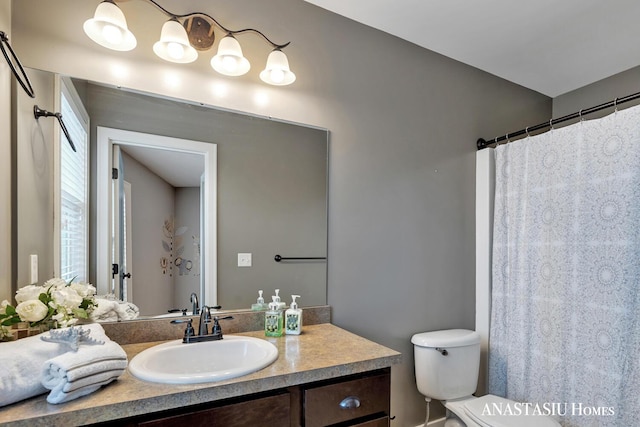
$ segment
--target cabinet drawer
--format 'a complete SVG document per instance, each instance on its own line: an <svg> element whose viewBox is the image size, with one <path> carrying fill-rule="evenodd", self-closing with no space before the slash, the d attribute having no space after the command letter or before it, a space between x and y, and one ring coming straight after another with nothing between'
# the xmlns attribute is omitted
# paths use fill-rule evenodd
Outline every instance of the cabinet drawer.
<svg viewBox="0 0 640 427"><path fill-rule="evenodd" d="M304 411L305 427L325 426L378 413L389 414L390 396L390 376L387 372L377 375L354 379L332 384L306 389L304 393Z"/></svg>
<svg viewBox="0 0 640 427"><path fill-rule="evenodd" d="M384 417L377 418L372 420L352 425L351 427L389 427L389 424L390 420L388 416L384 416Z"/></svg>
<svg viewBox="0 0 640 427"><path fill-rule="evenodd" d="M174 427L178 426L203 427L243 427L251 425L257 426L290 427L290 394L281 394L227 405L183 414L176 415L144 422L138 422L136 426L147 427Z"/></svg>

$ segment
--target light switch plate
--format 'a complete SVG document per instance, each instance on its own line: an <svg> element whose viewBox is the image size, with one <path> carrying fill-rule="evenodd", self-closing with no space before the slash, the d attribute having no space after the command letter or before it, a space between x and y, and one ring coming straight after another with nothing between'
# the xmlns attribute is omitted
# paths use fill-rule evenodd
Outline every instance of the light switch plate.
<svg viewBox="0 0 640 427"><path fill-rule="evenodd" d="M38 281L38 255L36 254L31 254L30 257L30 275L29 280L30 278L30 284L36 284Z"/></svg>
<svg viewBox="0 0 640 427"><path fill-rule="evenodd" d="M252 265L252 253L238 253L238 261L237 263L238 267L251 267Z"/></svg>

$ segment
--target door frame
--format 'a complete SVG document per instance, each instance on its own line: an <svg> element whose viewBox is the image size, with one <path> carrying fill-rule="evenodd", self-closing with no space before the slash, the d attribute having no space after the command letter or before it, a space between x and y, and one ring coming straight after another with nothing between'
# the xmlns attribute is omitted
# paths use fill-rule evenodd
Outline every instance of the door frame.
<svg viewBox="0 0 640 427"><path fill-rule="evenodd" d="M109 293L111 279L111 266L113 262L111 252L112 196L111 192L112 148L113 144L138 146L204 155L204 181L203 226L201 244L203 248L201 261L204 266L204 278L201 282L200 301L209 306L217 305L217 145L212 143L182 139L97 126L97 174L96 249L96 285L99 294Z"/></svg>

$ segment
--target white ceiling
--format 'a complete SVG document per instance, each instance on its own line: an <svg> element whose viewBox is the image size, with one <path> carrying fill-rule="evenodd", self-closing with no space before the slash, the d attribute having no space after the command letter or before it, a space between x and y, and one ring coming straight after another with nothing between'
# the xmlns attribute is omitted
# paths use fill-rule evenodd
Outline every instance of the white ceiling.
<svg viewBox="0 0 640 427"><path fill-rule="evenodd" d="M560 95L639 65L640 61L640 0L398 0L305 0L311 3L356 21L381 30L441 54L552 97Z"/></svg>
<svg viewBox="0 0 640 427"><path fill-rule="evenodd" d="M204 156L200 154L195 154L184 152L130 145L120 145L120 148L143 165L174 187L200 187L201 176L204 174Z"/></svg>

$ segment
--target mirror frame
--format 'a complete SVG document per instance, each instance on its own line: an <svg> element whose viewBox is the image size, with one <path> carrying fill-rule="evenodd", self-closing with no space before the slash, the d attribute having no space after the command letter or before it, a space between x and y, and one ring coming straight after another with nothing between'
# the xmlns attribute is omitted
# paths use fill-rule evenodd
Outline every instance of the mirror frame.
<svg viewBox="0 0 640 427"><path fill-rule="evenodd" d="M96 285L99 294L107 294L111 288L110 284L112 280L111 267L113 263L111 247L112 223L112 193L111 189L112 151L113 145L134 145L142 147L204 155L204 193L202 210L204 215L201 242L201 265L206 266L200 292L200 301L209 306L217 306L217 189L216 185L217 167L217 144L123 130L97 126L97 201L96 254L97 260L110 260L110 262L98 262L96 266Z"/></svg>

